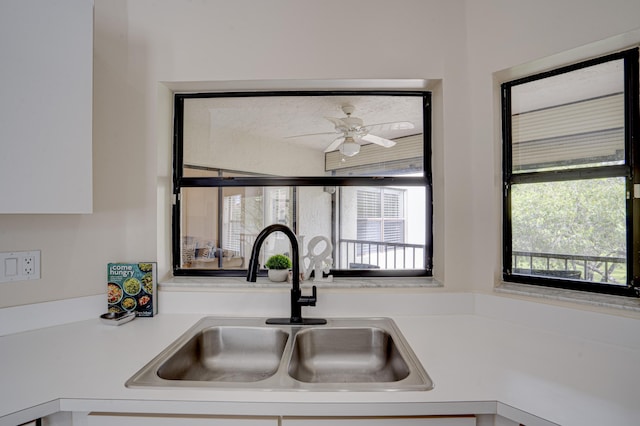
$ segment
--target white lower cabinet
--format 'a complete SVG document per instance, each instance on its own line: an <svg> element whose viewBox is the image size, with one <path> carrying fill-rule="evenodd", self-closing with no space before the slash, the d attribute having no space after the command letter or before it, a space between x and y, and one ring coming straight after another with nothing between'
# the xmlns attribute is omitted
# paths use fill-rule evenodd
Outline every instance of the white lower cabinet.
<svg viewBox="0 0 640 426"><path fill-rule="evenodd" d="M124 413L120 414L108 413L90 413L87 417L87 426L279 426L279 417L248 417L195 415L147 414L138 414Z"/></svg>
<svg viewBox="0 0 640 426"><path fill-rule="evenodd" d="M86 426L476 426L476 416L458 416L454 417L446 416L411 417L275 417L258 417L214 416L200 415L138 414L124 413L120 414L106 413L88 413Z"/></svg>
<svg viewBox="0 0 640 426"><path fill-rule="evenodd" d="M476 426L476 416L458 416L454 417L444 416L430 416L428 417L337 417L315 418L283 418L281 426Z"/></svg>

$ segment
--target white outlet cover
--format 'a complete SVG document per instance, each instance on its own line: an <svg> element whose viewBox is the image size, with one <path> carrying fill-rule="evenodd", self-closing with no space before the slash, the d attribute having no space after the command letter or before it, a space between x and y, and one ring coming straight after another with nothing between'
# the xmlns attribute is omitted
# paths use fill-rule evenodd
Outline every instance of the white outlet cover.
<svg viewBox="0 0 640 426"><path fill-rule="evenodd" d="M24 281L29 280L35 280L40 279L40 250L26 251L4 252L0 252L0 282Z"/></svg>

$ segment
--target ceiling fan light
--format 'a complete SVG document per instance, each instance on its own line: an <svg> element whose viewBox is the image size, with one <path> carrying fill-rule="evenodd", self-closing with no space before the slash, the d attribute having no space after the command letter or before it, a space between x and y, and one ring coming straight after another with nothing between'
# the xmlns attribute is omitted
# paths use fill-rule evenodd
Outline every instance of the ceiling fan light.
<svg viewBox="0 0 640 426"><path fill-rule="evenodd" d="M360 145L352 141L350 141L346 140L340 147L340 152L344 155L348 157L350 157L354 156L359 153L360 149Z"/></svg>

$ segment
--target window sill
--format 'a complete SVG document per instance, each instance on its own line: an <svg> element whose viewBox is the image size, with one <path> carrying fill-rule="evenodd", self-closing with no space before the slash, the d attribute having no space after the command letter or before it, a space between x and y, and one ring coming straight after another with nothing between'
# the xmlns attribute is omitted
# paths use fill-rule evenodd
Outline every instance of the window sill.
<svg viewBox="0 0 640 426"><path fill-rule="evenodd" d="M245 277L174 277L159 283L159 289L164 290L177 290L234 289L246 289L263 288L267 289L290 288L292 284L285 282L271 282L267 278L259 277L256 282L247 282ZM340 277L331 282L323 282L305 281L301 283L302 287L315 285L319 288L351 289L356 288L442 288L442 284L431 277L351 277Z"/></svg>
<svg viewBox="0 0 640 426"><path fill-rule="evenodd" d="M640 299L636 298L585 292L517 283L503 282L495 287L495 291L499 293L539 298L556 301L568 302L602 308L606 308L630 311L640 313Z"/></svg>

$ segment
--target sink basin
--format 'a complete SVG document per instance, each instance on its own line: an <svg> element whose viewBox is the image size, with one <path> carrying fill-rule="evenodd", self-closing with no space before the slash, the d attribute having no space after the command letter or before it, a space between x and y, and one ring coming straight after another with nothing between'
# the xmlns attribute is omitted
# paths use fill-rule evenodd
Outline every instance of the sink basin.
<svg viewBox="0 0 640 426"><path fill-rule="evenodd" d="M250 327L218 326L206 328L198 332L192 337L165 361L160 366L157 373L160 378L172 380L219 381L226 382L252 382L262 380L273 375L277 371L289 335L281 329Z"/></svg>
<svg viewBox="0 0 640 426"><path fill-rule="evenodd" d="M273 325L260 318L228 318L206 317L199 321L125 382L130 388L207 388L308 391L342 391L429 390L433 388L433 383L393 321L388 318L366 318L328 319L326 325Z"/></svg>
<svg viewBox="0 0 640 426"><path fill-rule="evenodd" d="M297 333L288 370L289 374L295 379L303 382L318 383L353 383L396 382L406 378L410 373L409 367L403 358L389 333L379 328L369 327L361 328L311 328Z"/></svg>

